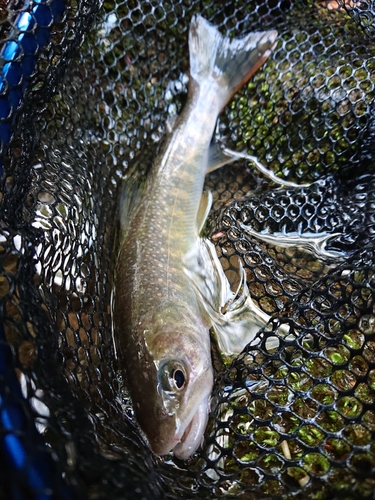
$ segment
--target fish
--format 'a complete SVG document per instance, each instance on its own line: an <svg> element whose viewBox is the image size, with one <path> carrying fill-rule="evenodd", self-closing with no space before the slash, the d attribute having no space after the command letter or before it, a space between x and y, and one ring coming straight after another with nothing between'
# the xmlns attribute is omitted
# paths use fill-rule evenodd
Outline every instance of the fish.
<svg viewBox="0 0 375 500"><path fill-rule="evenodd" d="M205 174L223 163L211 143L218 115L237 90L256 72L272 52L277 36L276 30L253 32L242 38L230 38L222 35L217 28L198 14L191 19L189 34L190 65L187 102L161 147L146 178L135 193L125 189L120 217L120 241L113 292L113 333L116 359L119 373L123 374L132 403L136 420L153 453L160 456L170 453L183 460L188 458L200 447L208 420L214 378L210 345L210 328L213 322L209 318L186 268L188 260L200 261L205 257L199 253L199 237L212 201L212 194L203 191Z"/></svg>

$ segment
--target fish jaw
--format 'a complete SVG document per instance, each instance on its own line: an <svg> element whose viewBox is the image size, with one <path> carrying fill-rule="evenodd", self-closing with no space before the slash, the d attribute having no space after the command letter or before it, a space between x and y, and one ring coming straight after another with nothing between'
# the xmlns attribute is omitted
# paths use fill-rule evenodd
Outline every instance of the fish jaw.
<svg viewBox="0 0 375 500"><path fill-rule="evenodd" d="M203 441L203 437L207 424L209 412L210 397L206 397L199 406L197 410L180 439L180 442L173 448L173 452L176 457L182 460L186 460L196 451Z"/></svg>

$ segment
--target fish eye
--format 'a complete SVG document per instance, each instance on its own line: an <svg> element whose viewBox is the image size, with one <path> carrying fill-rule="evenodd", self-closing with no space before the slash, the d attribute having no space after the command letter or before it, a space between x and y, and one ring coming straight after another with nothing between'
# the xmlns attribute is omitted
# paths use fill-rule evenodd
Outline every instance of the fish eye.
<svg viewBox="0 0 375 500"><path fill-rule="evenodd" d="M163 390L168 391L178 392L182 390L185 386L187 381L187 377L185 367L181 363L174 361L165 363L160 369L159 372L159 379L161 383Z"/></svg>
<svg viewBox="0 0 375 500"><path fill-rule="evenodd" d="M173 374L173 379L175 384L178 389L180 389L184 386L185 382L185 376L182 370L180 369L176 369Z"/></svg>

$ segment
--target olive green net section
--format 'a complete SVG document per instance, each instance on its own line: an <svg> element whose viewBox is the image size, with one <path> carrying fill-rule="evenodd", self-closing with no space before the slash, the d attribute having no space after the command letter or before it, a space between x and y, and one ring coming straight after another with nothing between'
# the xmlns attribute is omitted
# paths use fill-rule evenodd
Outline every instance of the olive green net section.
<svg viewBox="0 0 375 500"><path fill-rule="evenodd" d="M29 413L52 450L67 482L77 488L81 498L280 498L375 498L375 342L374 279L375 135L374 112L375 60L374 3L370 1L270 1L186 2L128 1L104 2L99 11L87 2L72 3L42 55L36 72L39 83L28 91L5 162L5 172L2 180L0 297L6 336L14 351L16 370L29 404ZM254 302L273 319L259 335L260 342L232 360L221 356L213 341L213 357L217 377L212 400L212 411L202 448L187 462L153 456L139 432L114 359L111 319L111 294L115 267L118 200L124 182L147 171L166 130L167 119L180 111L185 101L188 78L188 30L191 17L198 12L226 33L238 36L251 30L276 28L280 35L273 55L249 83L237 93L221 115L215 137L228 147L254 155L278 176L307 186L284 189L262 177L249 161L242 161L209 174L207 184L215 198L207 229L230 281L235 281L240 257ZM331 232L326 259L306 249L268 243L243 231L243 224L257 232L291 236ZM271 350L266 339L278 337L278 348Z"/></svg>

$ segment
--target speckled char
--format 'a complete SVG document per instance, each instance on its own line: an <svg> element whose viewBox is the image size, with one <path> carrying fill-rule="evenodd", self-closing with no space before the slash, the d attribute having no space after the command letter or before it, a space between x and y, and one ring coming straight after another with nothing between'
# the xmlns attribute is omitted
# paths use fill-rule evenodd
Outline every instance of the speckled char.
<svg viewBox="0 0 375 500"><path fill-rule="evenodd" d="M190 76L188 101L175 127L155 161L141 200L126 219L122 216L124 237L118 260L114 307L115 341L120 369L124 369L138 422L146 434L154 453L164 454L172 450L181 458L188 458L201 443L207 420L209 401L213 383L213 371L210 352L209 323L203 314L193 283L185 272L184 259L198 238L197 217L206 173L208 168L209 148L218 114L235 91L255 72L268 56L276 38L277 32L253 33L242 39L229 39L198 15L191 22L189 38L190 60Z"/></svg>

